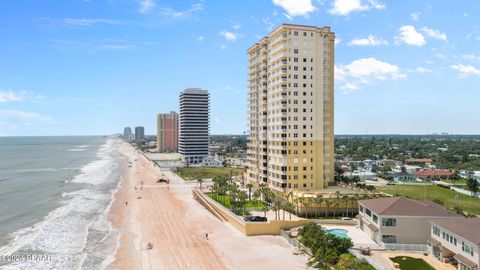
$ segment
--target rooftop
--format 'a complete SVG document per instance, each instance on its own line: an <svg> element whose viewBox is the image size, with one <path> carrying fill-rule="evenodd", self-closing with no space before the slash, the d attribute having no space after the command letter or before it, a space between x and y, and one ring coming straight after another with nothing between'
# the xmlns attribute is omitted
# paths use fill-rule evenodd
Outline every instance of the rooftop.
<svg viewBox="0 0 480 270"><path fill-rule="evenodd" d="M417 171L413 173L417 176L449 176L453 175L453 173L447 170L420 170L422 171Z"/></svg>
<svg viewBox="0 0 480 270"><path fill-rule="evenodd" d="M406 162L424 163L432 163L433 161L432 159L422 158L409 158L411 159L407 159Z"/></svg>
<svg viewBox="0 0 480 270"><path fill-rule="evenodd" d="M461 237L470 242L480 246L480 234L478 230L480 227L480 218L466 218L464 219L446 220L436 221L432 221L432 223L457 235Z"/></svg>
<svg viewBox="0 0 480 270"><path fill-rule="evenodd" d="M419 201L403 197L389 197L385 198L364 200L358 202L375 213L381 215L385 215L410 216L439 217L457 217L459 218L463 216L450 211L444 207L429 201Z"/></svg>

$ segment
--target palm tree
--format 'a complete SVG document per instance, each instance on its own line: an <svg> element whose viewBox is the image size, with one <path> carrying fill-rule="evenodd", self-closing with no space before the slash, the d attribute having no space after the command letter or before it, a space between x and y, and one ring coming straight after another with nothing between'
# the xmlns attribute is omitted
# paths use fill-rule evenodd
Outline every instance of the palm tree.
<svg viewBox="0 0 480 270"><path fill-rule="evenodd" d="M241 203L241 207L243 211L244 214L246 211L246 200L248 197L245 191L240 191L238 195L238 197Z"/></svg>
<svg viewBox="0 0 480 270"><path fill-rule="evenodd" d="M348 202L349 204L349 199L350 199L348 195L346 195L342 198L344 198L345 202L346 215L348 218L349 211L349 207Z"/></svg>
<svg viewBox="0 0 480 270"><path fill-rule="evenodd" d="M289 218L291 221L291 216L293 210L294 212L294 205L292 203L288 202L286 202L284 207L286 208L289 213Z"/></svg>
<svg viewBox="0 0 480 270"><path fill-rule="evenodd" d="M275 198L272 203L273 209L275 213L275 220L279 219L278 218L278 217L277 213L280 208L280 204L279 200Z"/></svg>
<svg viewBox="0 0 480 270"><path fill-rule="evenodd" d="M325 219L327 219L329 214L329 208L331 204L331 200L330 199L326 199L324 200L326 209L325 210Z"/></svg>
<svg viewBox="0 0 480 270"><path fill-rule="evenodd" d="M287 201L292 202L293 202L294 195L292 190L290 190L287 194Z"/></svg>
<svg viewBox="0 0 480 270"><path fill-rule="evenodd" d="M253 186L253 184L249 183L245 186L248 188L248 200L251 200L251 195L252 191L251 193Z"/></svg>
<svg viewBox="0 0 480 270"><path fill-rule="evenodd" d="M333 199L332 204L334 208L334 218L336 218L337 210L336 210L338 206L339 208L340 203L338 199L335 200L334 201Z"/></svg>
<svg viewBox="0 0 480 270"><path fill-rule="evenodd" d="M315 203L318 209L316 210L319 210L315 212L315 218L317 218L319 212L320 212L323 200L323 195L319 194L317 194L315 198Z"/></svg>
<svg viewBox="0 0 480 270"><path fill-rule="evenodd" d="M310 203L309 198L306 198L302 197L302 203L301 201L303 208L304 206L304 210L306 218L308 218L308 208Z"/></svg>
<svg viewBox="0 0 480 270"><path fill-rule="evenodd" d="M295 211L295 213L298 217L298 206L300 202L300 198L294 198L293 200Z"/></svg>

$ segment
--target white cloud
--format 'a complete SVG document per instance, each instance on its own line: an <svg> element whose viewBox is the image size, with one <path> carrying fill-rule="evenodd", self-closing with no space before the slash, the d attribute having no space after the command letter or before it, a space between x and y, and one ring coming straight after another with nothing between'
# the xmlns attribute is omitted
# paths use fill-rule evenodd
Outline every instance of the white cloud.
<svg viewBox="0 0 480 270"><path fill-rule="evenodd" d="M480 76L480 69L475 67L471 65L455 64L457 65L452 65L451 68L459 72L459 76L461 77L465 77L469 75L476 75Z"/></svg>
<svg viewBox="0 0 480 270"><path fill-rule="evenodd" d="M334 40L335 45L337 45L341 43L342 41L343 40L339 38L335 38L335 42Z"/></svg>
<svg viewBox="0 0 480 270"><path fill-rule="evenodd" d="M480 63L480 55L468 54L464 54L460 56L462 57L462 58L466 60L473 61L479 61Z"/></svg>
<svg viewBox="0 0 480 270"><path fill-rule="evenodd" d="M446 34L439 31L439 30L426 27L423 27L422 30L427 36L432 38L440 40L447 41L447 36Z"/></svg>
<svg viewBox="0 0 480 270"><path fill-rule="evenodd" d="M234 42L238 37L238 35L232 32L226 31L221 31L219 34L225 38L227 40L231 42Z"/></svg>
<svg viewBox="0 0 480 270"><path fill-rule="evenodd" d="M238 30L242 27L241 24L234 22L232 26L233 29Z"/></svg>
<svg viewBox="0 0 480 270"><path fill-rule="evenodd" d="M124 22L117 20L108 19L102 18L88 19L82 18L78 19L70 18L64 18L63 21L64 24L74 26L91 26L97 24L110 24L114 25L123 24Z"/></svg>
<svg viewBox="0 0 480 270"><path fill-rule="evenodd" d="M263 18L262 21L265 25L265 29L268 31L272 31L275 25L274 24L270 19L271 18L266 17L268 18Z"/></svg>
<svg viewBox="0 0 480 270"><path fill-rule="evenodd" d="M22 101L25 97L27 94L27 92L23 91L19 92L15 92L11 90L4 91L0 90L0 104L2 103L15 102Z"/></svg>
<svg viewBox="0 0 480 270"><path fill-rule="evenodd" d="M155 8L156 4L154 0L138 0L139 6L139 7L138 11L141 13L146 13Z"/></svg>
<svg viewBox="0 0 480 270"><path fill-rule="evenodd" d="M465 12L463 15L464 15L464 17L468 18L469 16L469 14Z"/></svg>
<svg viewBox="0 0 480 270"><path fill-rule="evenodd" d="M216 44L220 49L225 50L227 49L227 46L225 44L221 43L220 44Z"/></svg>
<svg viewBox="0 0 480 270"><path fill-rule="evenodd" d="M350 46L371 46L388 45L388 43L386 40L380 39L372 35L368 35L368 36L369 37L365 38L354 39L347 44Z"/></svg>
<svg viewBox="0 0 480 270"><path fill-rule="evenodd" d="M411 18L416 21L420 21L419 20L421 13L419 12L414 12L410 14Z"/></svg>
<svg viewBox="0 0 480 270"><path fill-rule="evenodd" d="M433 71L429 69L424 67L417 67L415 70L416 72L421 73L429 73Z"/></svg>
<svg viewBox="0 0 480 270"><path fill-rule="evenodd" d="M385 9L385 5L377 0L334 0L331 9L327 11L334 15L340 15L345 16L352 12L357 11L362 11L372 9Z"/></svg>
<svg viewBox="0 0 480 270"><path fill-rule="evenodd" d="M424 37L421 33L417 32L414 26L410 25L406 25L399 28L399 32L398 36L395 37L397 43L404 43L409 45L418 46L423 46L426 42Z"/></svg>
<svg viewBox="0 0 480 270"><path fill-rule="evenodd" d="M371 58L364 58L358 59L345 66L339 65L335 65L335 77L337 81L342 82L340 88L348 92L354 91L359 89L363 86L379 81L392 80L398 80L406 77L406 75L401 72L398 66L369 57Z"/></svg>
<svg viewBox="0 0 480 270"><path fill-rule="evenodd" d="M36 121L51 122L54 120L51 117L36 113L22 111L14 110L0 110L0 119L17 119L25 121Z"/></svg>
<svg viewBox="0 0 480 270"><path fill-rule="evenodd" d="M195 39L199 42L203 42L205 38L203 37L205 36L199 36Z"/></svg>
<svg viewBox="0 0 480 270"><path fill-rule="evenodd" d="M168 17L172 19L177 19L186 18L190 16L196 12L201 11L204 9L202 3L197 3L195 4L194 4L188 9L181 11L176 10L171 8L161 8L160 10L160 14L166 17Z"/></svg>
<svg viewBox="0 0 480 270"><path fill-rule="evenodd" d="M316 9L313 5L311 0L273 0L273 4L282 8L285 9L287 13L285 14L289 19L296 16L301 16L308 17L309 13L314 12Z"/></svg>

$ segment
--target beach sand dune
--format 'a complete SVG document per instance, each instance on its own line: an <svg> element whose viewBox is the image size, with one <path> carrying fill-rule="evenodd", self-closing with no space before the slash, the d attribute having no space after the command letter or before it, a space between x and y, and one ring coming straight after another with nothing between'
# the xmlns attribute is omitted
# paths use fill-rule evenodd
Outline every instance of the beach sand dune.
<svg viewBox="0 0 480 270"><path fill-rule="evenodd" d="M116 194L109 217L115 227L121 234L119 247L114 261L108 269L148 270L156 269L305 269L306 257L292 255L293 249L283 238L272 236L246 237L228 223L223 223L217 219L193 199L192 189L195 184L186 183L179 179L171 172L161 170L127 144L123 143L120 147L120 151L132 161L132 166L127 169L121 186ZM166 178L170 180L170 185L156 183L157 178ZM153 245L153 249L146 249L149 242Z"/></svg>

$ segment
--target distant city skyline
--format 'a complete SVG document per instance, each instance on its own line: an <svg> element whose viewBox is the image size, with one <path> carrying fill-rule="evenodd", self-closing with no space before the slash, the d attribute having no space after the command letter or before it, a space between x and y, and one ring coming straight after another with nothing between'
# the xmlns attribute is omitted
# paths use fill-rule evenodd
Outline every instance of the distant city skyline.
<svg viewBox="0 0 480 270"><path fill-rule="evenodd" d="M156 134L156 117L159 112L178 111L178 94L189 86L209 89L211 100L211 134L243 134L247 129L247 48L282 23L330 26L336 37L335 58L335 134L480 134L480 107L477 103L480 99L480 9L470 1L425 1L397 2L381 0L329 1L303 0L272 0L220 1L202 0L180 1L101 0L43 1L24 0L0 2L0 60L0 136L73 135L104 135L122 132L123 127L143 126L147 135Z"/></svg>

